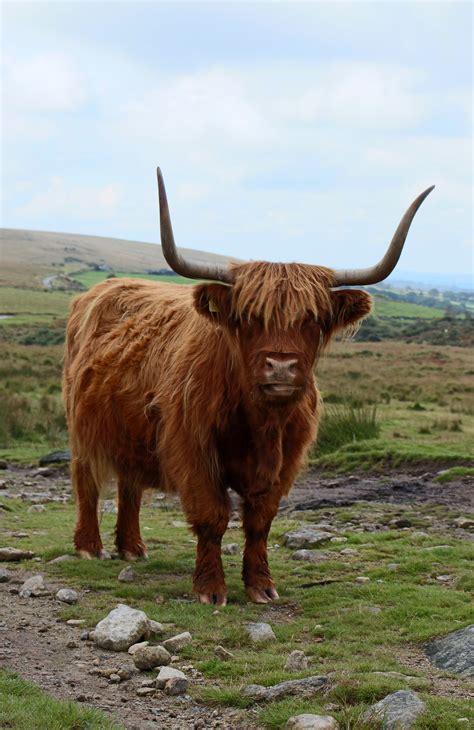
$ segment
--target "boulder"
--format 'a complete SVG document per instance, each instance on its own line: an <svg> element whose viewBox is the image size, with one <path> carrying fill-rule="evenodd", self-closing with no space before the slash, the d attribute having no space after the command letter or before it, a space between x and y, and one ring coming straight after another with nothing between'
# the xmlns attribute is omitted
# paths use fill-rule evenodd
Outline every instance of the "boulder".
<svg viewBox="0 0 474 730"><path fill-rule="evenodd" d="M171 677L166 683L164 689L165 693L171 696L181 695L185 694L188 688L188 681L186 677L183 678L179 677Z"/></svg>
<svg viewBox="0 0 474 730"><path fill-rule="evenodd" d="M49 464L56 463L68 463L70 460L70 450L64 450L62 451L57 451L49 453L41 457L39 461L40 466L45 466Z"/></svg>
<svg viewBox="0 0 474 730"><path fill-rule="evenodd" d="M4 583L9 581L11 577L11 575L7 569L0 567L0 583Z"/></svg>
<svg viewBox="0 0 474 730"><path fill-rule="evenodd" d="M425 651L432 663L439 668L468 677L474 677L474 624L473 624L462 629L449 634L442 638L431 641L425 646Z"/></svg>
<svg viewBox="0 0 474 730"><path fill-rule="evenodd" d="M390 694L369 708L363 716L362 721L370 725L370 723L383 723L384 730L407 730L413 726L418 717L425 709L425 703L420 699L416 693L411 690L400 690Z"/></svg>
<svg viewBox="0 0 474 730"><path fill-rule="evenodd" d="M127 651L129 647L138 642L143 638L147 638L149 634L148 619L144 612L131 608L124 604L120 604L98 623L94 631L94 642L100 647L114 651Z"/></svg>
<svg viewBox="0 0 474 730"><path fill-rule="evenodd" d="M293 560L311 562L313 563L322 562L329 559L335 559L336 555L333 553L318 550L300 549L293 553L292 558Z"/></svg>

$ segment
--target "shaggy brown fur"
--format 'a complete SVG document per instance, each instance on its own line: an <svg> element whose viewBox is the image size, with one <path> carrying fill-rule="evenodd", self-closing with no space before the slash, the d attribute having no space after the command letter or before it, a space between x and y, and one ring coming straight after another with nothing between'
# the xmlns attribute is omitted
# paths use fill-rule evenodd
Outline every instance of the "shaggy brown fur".
<svg viewBox="0 0 474 730"><path fill-rule="evenodd" d="M243 578L250 598L262 603L277 596L268 568L266 549L268 531L282 495L288 492L316 433L319 418L318 395L312 372L317 355L336 331L352 327L370 312L370 297L364 291L331 290L332 272L321 267L257 262L233 267L234 285L207 283L188 287L129 279L107 280L75 300L68 325L64 381L64 395L71 439L73 479L77 497L78 519L75 535L75 546L85 558L100 555L102 548L97 519L97 504L101 485L116 477L120 501L115 540L120 554L127 559L146 554L138 526L142 491L149 486L179 493L187 518L198 538L194 590L203 602L225 603L226 592L219 547L229 519L229 486L242 496L245 539ZM265 395L265 364L269 358L292 358L296 391L286 399Z"/></svg>

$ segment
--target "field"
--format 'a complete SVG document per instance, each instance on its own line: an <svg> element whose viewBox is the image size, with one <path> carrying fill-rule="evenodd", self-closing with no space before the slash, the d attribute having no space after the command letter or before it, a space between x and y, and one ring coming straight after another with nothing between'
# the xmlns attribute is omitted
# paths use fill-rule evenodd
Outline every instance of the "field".
<svg viewBox="0 0 474 730"><path fill-rule="evenodd" d="M135 579L127 585L116 580L125 564L120 560L47 562L72 551L74 512L67 470L46 478L36 475L38 457L68 444L60 390L65 319L74 290L45 289L42 280L60 271L85 288L111 275L89 264L109 258L115 248L84 250L78 236L67 243L61 237L51 249L55 267L43 260L5 271L0 301L0 322L0 456L12 466L0 474L0 544L34 550L36 558L11 569L11 581L0 587L0 615L8 627L10 653L0 654L6 671L0 671L0 726L16 730L145 727L158 716L163 727L192 728L196 719L230 728L284 728L289 716L304 712L334 715L344 730L369 730L380 726L363 722L366 707L393 691L412 688L427 704L414 729L450 730L473 723L468 679L434 668L424 655L425 642L465 626L472 618L472 546L467 529L459 529L455 520L472 512L474 409L472 322L466 310L446 312L438 296L429 307L421 301L399 301L376 291L375 314L361 329L355 341L338 341L317 365L316 372L324 403L321 437L311 454L310 471L302 476L293 499L275 521L269 540L271 564L281 599L269 607L247 603L240 578L240 554L224 556L230 605L218 611L194 603L190 592L195 545L176 500L150 493L142 512L141 523L150 558L134 565ZM136 690L149 675L137 675L117 686L90 675L93 660L102 668L132 661L127 655L112 656L79 639L80 630L66 626L67 619L81 619L88 630L120 601L138 608L169 627L169 635L189 630L194 638L176 666L193 666L189 700L137 698ZM328 676L328 690L309 697L291 697L261 705L244 696L243 688L251 682L266 685L310 675ZM327 530L336 538L323 543L317 563L295 561L284 543L284 533L303 524ZM44 575L48 587L74 587L81 593L78 606L62 607L51 596L21 599L9 590L37 571ZM248 621L266 621L273 627L277 640L257 650L244 631ZM310 662L308 669L296 673L284 668L287 656L295 649L304 651ZM101 527L107 549L113 550L114 515L103 513ZM118 247L115 276L129 276L128 252ZM44 500L44 511L31 511L38 494L65 495L64 502ZM233 525L224 540L242 546L241 531ZM234 654L225 662L213 653L219 643ZM144 258L135 275L155 280ZM32 252L46 234L24 235ZM65 254L80 261L59 260L65 245L76 246ZM327 507L313 504L322 493ZM180 277L158 277L162 280L183 281ZM298 507L298 499L313 506Z"/></svg>

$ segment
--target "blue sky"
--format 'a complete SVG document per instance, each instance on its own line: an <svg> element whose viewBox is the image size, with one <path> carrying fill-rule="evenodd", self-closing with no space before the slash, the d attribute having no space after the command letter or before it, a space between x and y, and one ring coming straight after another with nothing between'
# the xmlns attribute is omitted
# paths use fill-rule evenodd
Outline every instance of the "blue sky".
<svg viewBox="0 0 474 730"><path fill-rule="evenodd" d="M371 265L380 257L406 207L416 195L431 184L438 186L416 216L399 269L467 274L472 264L471 94L472 6L469 2L396 2L220 3L97 2L4 2L2 6L3 73L2 154L2 226L101 235L158 242L155 166L160 163L167 185L176 238L180 244L245 258L307 262L346 267Z"/></svg>

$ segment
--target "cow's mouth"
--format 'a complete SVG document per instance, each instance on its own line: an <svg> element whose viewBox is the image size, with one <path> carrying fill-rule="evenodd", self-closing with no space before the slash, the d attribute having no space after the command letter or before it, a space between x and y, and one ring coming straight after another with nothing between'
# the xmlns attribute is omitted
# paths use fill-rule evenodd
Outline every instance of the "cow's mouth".
<svg viewBox="0 0 474 730"><path fill-rule="evenodd" d="M301 388L287 383L271 383L269 384L262 385L262 389L264 393L268 396L280 398L287 398L293 395L297 391Z"/></svg>

